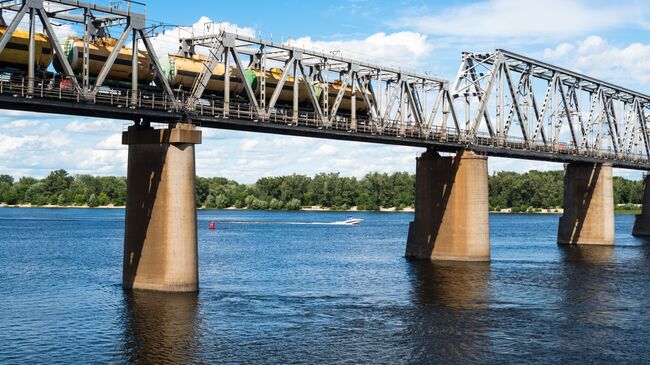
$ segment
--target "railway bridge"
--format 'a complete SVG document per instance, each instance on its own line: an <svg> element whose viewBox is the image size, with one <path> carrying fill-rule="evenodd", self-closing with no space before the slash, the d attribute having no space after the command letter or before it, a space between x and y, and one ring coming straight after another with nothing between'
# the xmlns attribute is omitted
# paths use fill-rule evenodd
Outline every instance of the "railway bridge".
<svg viewBox="0 0 650 365"><path fill-rule="evenodd" d="M416 212L407 237L406 256L414 259L482 261L490 260L487 174L488 155L565 163L564 213L559 222L558 244L614 245L613 167L650 171L650 152L647 127L650 96L504 50L482 53L463 53L459 71L453 83L441 78L324 53L223 31L181 39L176 55L157 55L151 40L154 27L147 25L145 5L134 1L113 2L105 6L73 0L5 0L0 2L0 109L130 120L134 123L122 136L128 148L127 199L124 246L123 287L165 291L194 291L198 289L197 235L195 197L195 146L201 143L201 127L421 147L427 149L416 161ZM633 235L650 235L650 190L646 184L643 213L636 218ZM53 25L68 24L79 33L76 37L59 37ZM153 129L152 123L167 123L167 128Z"/></svg>

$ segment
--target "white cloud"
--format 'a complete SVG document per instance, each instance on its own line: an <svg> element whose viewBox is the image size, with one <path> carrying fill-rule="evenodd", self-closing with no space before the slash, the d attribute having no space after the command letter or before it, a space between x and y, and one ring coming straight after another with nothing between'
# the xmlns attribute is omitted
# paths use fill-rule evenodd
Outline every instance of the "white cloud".
<svg viewBox="0 0 650 365"><path fill-rule="evenodd" d="M122 173L118 173L118 175L126 175L126 165L128 158L128 152L126 149L122 150L96 150L85 150L83 158L79 160L76 168L89 173L98 175L109 174L113 174L117 171L122 171Z"/></svg>
<svg viewBox="0 0 650 365"><path fill-rule="evenodd" d="M122 134L120 133L116 133L118 134L114 134L98 143L97 145L98 149L105 150L119 150L126 149L126 148L122 143Z"/></svg>
<svg viewBox="0 0 650 365"><path fill-rule="evenodd" d="M332 154L336 152L336 148L333 146L329 144L322 144L318 149L316 153L320 155L327 155Z"/></svg>
<svg viewBox="0 0 650 365"><path fill-rule="evenodd" d="M458 6L446 9L436 15L422 15L414 14L398 19L396 25L429 34L453 36L465 36L474 38L497 37L504 37L508 38L546 36L562 38L589 33L594 31L632 25L643 26L644 17L648 11L643 4L634 2L596 3L583 0L548 0L541 2L537 0L489 0L486 1Z"/></svg>
<svg viewBox="0 0 650 365"><path fill-rule="evenodd" d="M11 152L21 147L29 144L38 141L38 136L28 136L18 137L6 135L0 135L0 155L4 155L8 152Z"/></svg>
<svg viewBox="0 0 650 365"><path fill-rule="evenodd" d="M59 39L63 39L69 36L73 36L77 34L74 25L67 23L63 23L55 20L52 22L58 25L53 27L54 32ZM17 29L25 30L25 31L29 30L29 13L27 13L21 20ZM9 11L4 11L3 15L5 22L9 25L17 13ZM65 9L63 6L54 4L46 4L45 7L47 11L55 11ZM36 32L45 33L39 19L37 15L36 24Z"/></svg>
<svg viewBox="0 0 650 365"><path fill-rule="evenodd" d="M70 132L86 134L104 134L111 131L115 131L118 127L117 123L111 120L105 120L101 119L99 120L76 120L68 123L65 129Z"/></svg>
<svg viewBox="0 0 650 365"><path fill-rule="evenodd" d="M287 43L299 47L328 52L340 51L345 56L362 61L369 61L373 63L382 63L399 64L412 67L421 65L425 58L430 54L434 47L432 43L428 41L427 36L414 32L407 31L388 34L382 32L371 35L363 39L358 39L327 41L320 41L314 40L310 37L303 37L288 41Z"/></svg>
<svg viewBox="0 0 650 365"><path fill-rule="evenodd" d="M241 142L241 149L244 151L250 151L254 149L259 144L259 140L257 139L243 139Z"/></svg>
<svg viewBox="0 0 650 365"><path fill-rule="evenodd" d="M1 125L0 128L5 129L18 130L36 127L41 126L42 122L34 120L29 120L20 119L4 124Z"/></svg>
<svg viewBox="0 0 650 365"><path fill-rule="evenodd" d="M255 29L248 27L241 27L237 25L226 22L214 22L208 17L202 16L199 20L190 26L181 26L168 29L154 37L150 38L153 45L159 57L168 54L176 54L179 49L179 39L208 34L213 34L223 30L235 33L251 36L255 36Z"/></svg>
<svg viewBox="0 0 650 365"><path fill-rule="evenodd" d="M598 36L590 36L583 40L571 43L563 43L553 48L544 49L543 56L547 61L608 81L630 87L650 85L650 44L634 43L624 46L617 46L609 44L606 40Z"/></svg>

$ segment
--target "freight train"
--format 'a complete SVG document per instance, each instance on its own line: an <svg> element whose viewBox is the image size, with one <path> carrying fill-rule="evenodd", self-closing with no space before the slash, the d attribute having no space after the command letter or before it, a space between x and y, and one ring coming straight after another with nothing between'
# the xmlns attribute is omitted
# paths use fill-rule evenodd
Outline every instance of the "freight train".
<svg viewBox="0 0 650 365"><path fill-rule="evenodd" d="M160 59L163 74L175 90L187 91L191 89L204 64L204 60L201 56L187 57L168 55ZM24 72L28 67L28 55L29 33L18 29L13 34L5 49L0 55L0 68L9 69ZM115 48L117 41L112 38L96 38L89 43L89 77L95 80L111 53ZM320 82L310 82L302 77L298 79L299 89L299 104L310 105L308 89L311 83L317 100L322 103L324 97L328 97L328 104L332 106L342 86L339 80L326 85ZM124 46L120 51L106 78L105 85L125 85L131 82L131 72L133 49ZM240 78L236 68L230 67L230 91L233 96L245 98L245 82L250 86L256 96L260 95L260 82L263 74L259 69L248 68L243 71L244 81ZM46 73L51 64L58 73L62 73L62 66L53 56L53 52L47 36L39 33L35 35L36 53L36 70ZM73 70L80 78L83 66L83 40L73 37L69 37L62 40L63 51ZM146 52L138 51L138 81L144 87L151 85L154 80L155 73L154 66ZM204 93L204 97L224 95L225 64L217 64ZM266 72L266 99L270 100L281 77L283 70L279 68L272 68ZM290 106L293 102L293 77L289 76L285 82L276 104ZM338 110L342 114L349 114L351 110L351 87L347 86ZM360 91L356 94L356 112L367 113L368 107ZM0 27L0 36L6 32L7 27Z"/></svg>
<svg viewBox="0 0 650 365"><path fill-rule="evenodd" d="M199 56L189 58L175 55L163 56L160 61L163 73L173 88L186 90L191 89L196 78L204 66L204 59ZM225 64L217 64L204 92L210 94L222 95L224 91L225 71ZM279 68L272 68L266 72L266 88L265 95L268 102L270 100L281 78L283 70ZM243 71L245 81L251 88L256 96L260 96L260 84L263 73L258 69L248 68ZM285 105L293 103L293 77L288 76L279 95L277 105ZM230 67L230 88L231 94L241 96L245 95L245 87L235 67ZM309 82L303 78L299 78L299 96L298 100L301 105L306 105L310 104L308 90ZM328 84L328 104L332 106L342 86L339 80ZM351 108L351 87L347 86L338 111L350 113ZM311 82L316 97L320 102L324 96L325 84L318 82ZM368 108L362 95L359 91L356 96L356 111L365 112Z"/></svg>

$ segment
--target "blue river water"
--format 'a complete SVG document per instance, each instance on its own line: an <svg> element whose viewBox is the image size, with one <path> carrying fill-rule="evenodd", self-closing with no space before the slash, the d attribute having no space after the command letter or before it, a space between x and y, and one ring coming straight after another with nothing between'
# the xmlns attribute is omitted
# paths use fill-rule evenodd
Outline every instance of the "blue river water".
<svg viewBox="0 0 650 365"><path fill-rule="evenodd" d="M124 211L79 209L0 209L0 364L11 363L480 363L650 363L650 245L630 236L634 216L616 216L616 247L560 247L555 244L558 215L491 215L491 263L448 263L410 262L403 257L410 213L356 213L366 221L359 226L320 224L343 219L348 213L322 212L199 211L200 293L181 295L123 291L120 285ZM217 220L217 231L207 229L212 218Z"/></svg>

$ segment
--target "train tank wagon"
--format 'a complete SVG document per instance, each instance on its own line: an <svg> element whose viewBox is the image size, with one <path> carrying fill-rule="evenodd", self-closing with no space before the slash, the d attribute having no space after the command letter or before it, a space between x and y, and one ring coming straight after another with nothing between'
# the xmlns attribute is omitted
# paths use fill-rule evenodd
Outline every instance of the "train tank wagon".
<svg viewBox="0 0 650 365"><path fill-rule="evenodd" d="M279 68L272 68L266 72L266 88L265 95L268 102L271 98L282 76L283 69ZM286 79L281 92L277 100L277 104L291 105L293 102L293 88L294 78L289 75ZM298 81L299 83L298 100L299 104L304 105L309 104L308 84L302 76ZM254 91L257 96L260 94L259 85L262 74L260 70L256 69L250 69L255 75L256 79ZM320 100L323 89L317 81L312 83L317 100Z"/></svg>
<svg viewBox="0 0 650 365"><path fill-rule="evenodd" d="M347 86L344 92L344 96L340 103L338 111L348 115L351 112L352 90L351 86ZM329 83L328 92L328 102L331 108L334 105L336 98L342 87L342 82L338 80ZM368 106L365 101L362 95L362 91L357 88L356 93L356 111L362 113L367 112ZM370 98L371 94L367 92L368 97Z"/></svg>
<svg viewBox="0 0 650 365"><path fill-rule="evenodd" d="M12 35L4 50L0 55L0 67L22 70L27 70L29 61L29 32L21 30L16 30ZM53 56L53 52L52 48L49 44L49 40L47 36L40 33L36 33L34 38L36 47L35 51L36 67L37 70L46 70L52 62ZM7 30L7 26L0 26L0 36L4 36Z"/></svg>
<svg viewBox="0 0 650 365"><path fill-rule="evenodd" d="M195 56L191 58L173 55L160 57L160 63L163 74L168 80L173 89L191 90L198 75L204 67L204 58L199 56ZM222 94L224 90L225 78L225 65L220 63L216 66L205 90L205 94ZM245 94L244 85L241 81L235 67L230 67L230 86L231 94L240 95ZM244 70L244 75L247 83L255 90L255 86L256 75L249 70Z"/></svg>
<svg viewBox="0 0 650 365"><path fill-rule="evenodd" d="M99 38L89 42L89 77L96 78L99 74L103 66L111 53L115 48L117 40L112 38ZM111 82L131 82L131 76L132 60L133 50L124 46L120 51L107 76L107 81ZM70 37L62 41L63 49L69 62L75 74L81 75L83 66L83 40L75 37ZM153 65L145 51L138 51L138 79L140 83L145 85L151 83L155 76ZM55 68L58 72L62 71L58 61L55 60L54 64Z"/></svg>

